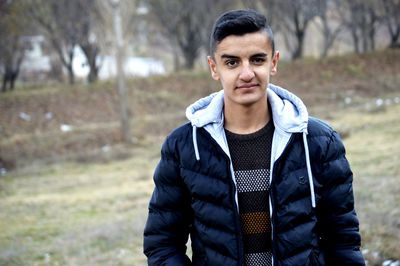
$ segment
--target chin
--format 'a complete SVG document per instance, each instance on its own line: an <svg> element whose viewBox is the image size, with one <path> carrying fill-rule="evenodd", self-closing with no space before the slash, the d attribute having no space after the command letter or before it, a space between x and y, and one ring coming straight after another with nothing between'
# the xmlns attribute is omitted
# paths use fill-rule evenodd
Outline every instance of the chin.
<svg viewBox="0 0 400 266"><path fill-rule="evenodd" d="M265 99L265 95L247 95L247 97L241 97L237 102L242 105L245 106L249 106L260 103L261 102Z"/></svg>

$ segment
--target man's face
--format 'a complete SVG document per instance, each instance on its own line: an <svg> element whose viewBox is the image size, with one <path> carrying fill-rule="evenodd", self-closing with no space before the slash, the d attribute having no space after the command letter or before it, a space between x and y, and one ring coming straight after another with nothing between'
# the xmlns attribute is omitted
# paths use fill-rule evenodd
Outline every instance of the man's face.
<svg viewBox="0 0 400 266"><path fill-rule="evenodd" d="M225 105L238 106L250 106L265 100L266 88L269 82L270 76L275 74L277 70L277 65L279 58L279 52L275 52L275 56L272 58L272 48L268 39L267 33L260 31L261 32L249 33L241 36L231 35L223 39L217 46L213 58L208 56L208 61L213 79L221 82L224 92Z"/></svg>

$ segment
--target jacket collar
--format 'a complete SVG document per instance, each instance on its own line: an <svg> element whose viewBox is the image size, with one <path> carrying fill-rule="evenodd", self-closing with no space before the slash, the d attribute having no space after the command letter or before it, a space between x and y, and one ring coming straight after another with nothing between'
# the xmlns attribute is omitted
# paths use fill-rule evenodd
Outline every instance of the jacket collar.
<svg viewBox="0 0 400 266"><path fill-rule="evenodd" d="M296 95L276 85L270 84L267 89L267 98L271 106L274 124L276 128L286 133L305 132L307 133L308 113L305 105ZM187 107L186 112L187 117L192 124L192 126L203 127L211 123L223 123L224 92L222 90L212 94L199 100Z"/></svg>

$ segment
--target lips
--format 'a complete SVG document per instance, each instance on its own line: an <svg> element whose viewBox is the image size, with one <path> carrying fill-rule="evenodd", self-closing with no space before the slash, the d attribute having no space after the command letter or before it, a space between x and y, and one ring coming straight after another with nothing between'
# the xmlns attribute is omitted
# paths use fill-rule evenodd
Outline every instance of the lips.
<svg viewBox="0 0 400 266"><path fill-rule="evenodd" d="M237 85L237 89L246 89L251 88L259 85L256 83L244 83L246 84L242 84L238 86Z"/></svg>

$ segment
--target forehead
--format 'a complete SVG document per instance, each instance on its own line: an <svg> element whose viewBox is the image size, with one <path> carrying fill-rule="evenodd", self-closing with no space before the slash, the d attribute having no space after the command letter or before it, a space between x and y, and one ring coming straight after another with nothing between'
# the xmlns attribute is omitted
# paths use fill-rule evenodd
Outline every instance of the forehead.
<svg viewBox="0 0 400 266"><path fill-rule="evenodd" d="M243 56L260 53L262 52L270 55L272 52L271 42L270 41L267 33L262 31L253 33L249 33L242 35L230 35L225 38L216 46L215 55L217 58L225 54L237 56Z"/></svg>

